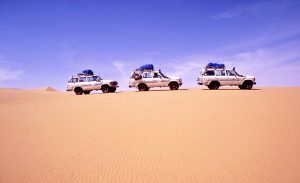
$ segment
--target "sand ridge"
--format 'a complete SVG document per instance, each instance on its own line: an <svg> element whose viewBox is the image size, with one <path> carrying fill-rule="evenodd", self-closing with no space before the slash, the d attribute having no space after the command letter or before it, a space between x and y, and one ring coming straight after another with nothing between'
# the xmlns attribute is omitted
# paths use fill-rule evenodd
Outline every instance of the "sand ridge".
<svg viewBox="0 0 300 183"><path fill-rule="evenodd" d="M110 94L98 94L77 96L72 93L56 92L48 92L46 88L39 90L0 89L0 182L135 182L269 182L298 182L300 178L300 115L300 88L263 88L249 91L241 90L226 90L213 91L202 89L186 89L174 91L125 92Z"/></svg>

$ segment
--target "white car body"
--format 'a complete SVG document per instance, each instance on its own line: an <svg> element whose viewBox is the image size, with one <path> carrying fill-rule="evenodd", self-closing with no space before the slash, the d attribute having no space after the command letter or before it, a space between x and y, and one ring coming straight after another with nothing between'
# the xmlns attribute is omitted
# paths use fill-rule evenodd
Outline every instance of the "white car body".
<svg viewBox="0 0 300 183"><path fill-rule="evenodd" d="M89 94L90 91L97 90L102 90L104 94L105 93L111 92L115 92L117 87L118 87L118 83L117 81L109 80L104 80L99 77L100 76L94 75L77 75L69 78L67 85L67 91L73 91L77 94L76 90L80 90L82 91L81 94L79 93L80 96L82 93ZM107 90L108 87L108 92Z"/></svg>
<svg viewBox="0 0 300 183"><path fill-rule="evenodd" d="M197 81L199 85L203 85L207 86L211 89L218 89L218 87L216 88L210 88L211 85L217 83L221 86L239 86L240 89L251 89L254 84L256 84L256 82L255 77L251 76L246 76L240 75L234 70L236 69L215 69L211 68L209 69L203 68L205 69L202 69ZM251 85L252 82L252 87Z"/></svg>
<svg viewBox="0 0 300 183"><path fill-rule="evenodd" d="M146 90L142 90L145 91L146 91L150 89L150 88L159 87L170 87L171 90L177 90L182 84L182 79L179 77L169 77L165 76L160 70L158 71L143 71L141 74L142 78L138 80L132 77L130 78L129 85L130 88L135 87L141 89L138 87L142 85L140 84L146 85ZM173 87L172 88L173 85L177 85Z"/></svg>

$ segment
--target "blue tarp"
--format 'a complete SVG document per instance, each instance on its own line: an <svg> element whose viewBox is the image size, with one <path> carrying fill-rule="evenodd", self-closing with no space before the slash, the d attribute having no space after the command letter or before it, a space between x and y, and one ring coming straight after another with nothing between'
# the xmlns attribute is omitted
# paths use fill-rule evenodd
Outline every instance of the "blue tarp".
<svg viewBox="0 0 300 183"><path fill-rule="evenodd" d="M94 74L92 70L88 69L84 70L81 72L87 75L93 75Z"/></svg>
<svg viewBox="0 0 300 183"><path fill-rule="evenodd" d="M224 64L212 63L208 63L206 67L207 68L211 68L220 69L224 69L225 67L225 65Z"/></svg>
<svg viewBox="0 0 300 183"><path fill-rule="evenodd" d="M153 64L147 64L140 66L139 70L143 71L146 70L154 70L154 68Z"/></svg>

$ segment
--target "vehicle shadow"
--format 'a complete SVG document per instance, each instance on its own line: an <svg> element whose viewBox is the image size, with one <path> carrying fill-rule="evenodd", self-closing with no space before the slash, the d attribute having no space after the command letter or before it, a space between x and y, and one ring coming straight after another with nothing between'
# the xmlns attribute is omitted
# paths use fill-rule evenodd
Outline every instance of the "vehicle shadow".
<svg viewBox="0 0 300 183"><path fill-rule="evenodd" d="M147 91L144 92L155 92L166 91L170 91L168 92L173 91L185 91L190 89L181 89L175 90L165 89L159 90L155 89L157 90L151 90L151 89ZM140 91L136 90L138 91L132 91L135 92L142 92Z"/></svg>
<svg viewBox="0 0 300 183"><path fill-rule="evenodd" d="M214 90L211 91L225 90L229 90L227 91L234 90L238 91L238 90L242 91L246 91L259 90L263 90L261 89L256 88L254 89L249 89L251 90L247 89L233 89L226 88L222 89ZM212 90L210 89L201 89L204 90Z"/></svg>

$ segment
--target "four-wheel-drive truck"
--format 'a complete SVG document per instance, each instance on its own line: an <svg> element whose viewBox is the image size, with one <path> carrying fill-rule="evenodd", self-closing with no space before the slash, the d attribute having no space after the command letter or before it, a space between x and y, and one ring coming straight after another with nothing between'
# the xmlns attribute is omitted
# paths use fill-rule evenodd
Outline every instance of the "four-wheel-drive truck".
<svg viewBox="0 0 300 183"><path fill-rule="evenodd" d="M237 86L241 89L252 89L253 85L257 83L255 77L251 76L246 76L238 74L235 70L235 68L231 69L226 69L224 65L225 64L215 65L216 67L212 66L208 64L205 68L202 69L197 81L199 85L204 85L208 87L210 89L217 89L221 86Z"/></svg>
<svg viewBox="0 0 300 183"><path fill-rule="evenodd" d="M97 75L93 75L82 73L80 73L69 78L67 85L67 91L74 91L76 95L89 94L90 94L91 91L96 90L102 90L103 93L109 93L109 92L113 93L115 92L117 87L118 87L118 82L113 80L104 80L98 76Z"/></svg>
<svg viewBox="0 0 300 183"><path fill-rule="evenodd" d="M151 88L158 87L168 87L172 90L178 90L179 88L182 84L182 79L179 77L168 77L164 75L161 71L161 70L156 71L151 69L144 69L142 70L135 70L131 75L129 83L129 87L131 88L133 87L138 88L139 91L147 91Z"/></svg>

